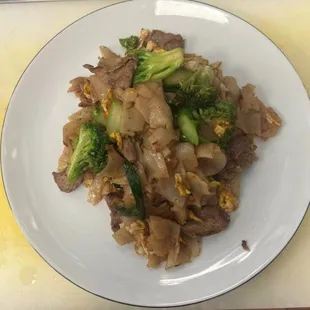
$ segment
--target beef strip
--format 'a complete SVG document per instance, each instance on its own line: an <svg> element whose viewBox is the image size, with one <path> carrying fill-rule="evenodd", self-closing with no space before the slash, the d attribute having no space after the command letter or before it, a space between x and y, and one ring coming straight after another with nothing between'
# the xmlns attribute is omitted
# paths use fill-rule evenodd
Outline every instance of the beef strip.
<svg viewBox="0 0 310 310"><path fill-rule="evenodd" d="M216 180L221 181L226 181L234 179L240 173L251 165L257 158L255 151L257 147L252 143L252 137L245 134L239 131L236 136L232 140L229 145L227 151L227 163L224 169L218 174L214 176Z"/></svg>
<svg viewBox="0 0 310 310"><path fill-rule="evenodd" d="M83 180L83 176L79 177L73 184L69 184L67 181L67 176L66 172L52 172L53 175L55 183L58 185L59 189L63 192L69 193L73 191L81 184Z"/></svg>
<svg viewBox="0 0 310 310"><path fill-rule="evenodd" d="M111 219L110 223L112 231L115 232L119 230L120 229L120 225L122 222L120 215L114 210L111 210L110 215Z"/></svg>
<svg viewBox="0 0 310 310"><path fill-rule="evenodd" d="M200 209L196 208L194 212L196 216L202 220L202 222L196 221L187 221L185 225L181 226L181 229L183 233L191 237L202 236L206 236L218 233L225 229L228 226L230 219L229 215L218 206L205 206Z"/></svg>
<svg viewBox="0 0 310 310"><path fill-rule="evenodd" d="M217 206L219 203L219 199L218 195L215 194L211 196L209 195L202 196L201 201L201 205L204 206L208 205L209 206Z"/></svg>
<svg viewBox="0 0 310 310"><path fill-rule="evenodd" d="M131 85L132 77L137 65L137 60L133 57L127 56L125 57L119 57L106 59L102 59L99 63L97 67L90 65L84 65L84 67L88 69L93 73L98 76L107 87L108 88L116 88L118 87L124 89L129 88Z"/></svg>
<svg viewBox="0 0 310 310"><path fill-rule="evenodd" d="M184 41L181 35L178 34L166 33L159 30L153 30L150 34L147 40L147 41L151 41L161 48L165 49L166 50L171 50L179 47L184 48Z"/></svg>
<svg viewBox="0 0 310 310"><path fill-rule="evenodd" d="M229 160L232 165L240 167L244 169L251 165L257 158L257 157L255 153L256 147L251 141L250 137L246 135L242 135L234 138L231 142L229 146L228 153Z"/></svg>
<svg viewBox="0 0 310 310"><path fill-rule="evenodd" d="M110 210L110 215L111 219L110 223L112 231L115 232L119 230L120 229L120 225L122 222L121 217L117 211L116 210L121 207L124 207L124 203L119 193L109 193L105 198L107 204Z"/></svg>

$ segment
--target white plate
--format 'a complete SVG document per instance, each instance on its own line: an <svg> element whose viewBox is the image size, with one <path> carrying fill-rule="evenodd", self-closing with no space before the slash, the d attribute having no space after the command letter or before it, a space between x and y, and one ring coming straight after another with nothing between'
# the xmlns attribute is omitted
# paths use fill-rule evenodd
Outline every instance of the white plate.
<svg viewBox="0 0 310 310"><path fill-rule="evenodd" d="M97 11L75 22L55 37L44 47L30 64L20 80L11 99L4 125L2 141L2 162L3 176L8 199L18 223L31 244L53 268L79 286L97 295L124 303L147 306L167 306L184 305L209 299L224 293L246 282L270 263L288 243L298 227L306 211L310 196L310 107L308 97L300 79L292 66L278 48L260 32L242 20L226 12L201 3L159 0L126 2ZM225 74L236 76L240 86L250 82L257 85L257 94L266 104L274 107L283 119L283 127L278 135L266 143L259 143L258 154L260 158L247 172L243 180L240 209L233 214L231 224L225 232L204 239L202 255L191 264L168 271L163 269L149 270L146 266L146 260L137 256L131 246L119 247L111 237L109 213L104 203L95 208L86 202L87 193L84 187L69 195L60 192L54 183L51 173L57 166L57 160L62 148L62 128L69 114L77 110L77 100L67 93L68 81L76 76L90 74L81 67L85 63L96 63L99 52L98 46L103 44L118 52L122 52L117 39L138 33L141 27L168 31L182 34L186 40L187 51L201 54L212 61L223 60ZM251 248L251 252L245 252L240 245L245 238Z"/></svg>

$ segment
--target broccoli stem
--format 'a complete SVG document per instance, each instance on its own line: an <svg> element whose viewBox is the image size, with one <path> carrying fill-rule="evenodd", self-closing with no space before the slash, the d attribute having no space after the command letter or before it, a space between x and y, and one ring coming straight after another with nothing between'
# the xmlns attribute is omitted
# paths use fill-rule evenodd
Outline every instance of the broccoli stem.
<svg viewBox="0 0 310 310"><path fill-rule="evenodd" d="M181 86L179 85L183 83L194 74L193 73L193 72L187 69L183 68L178 68L174 73L163 80L163 84L165 91L173 91L179 88Z"/></svg>
<svg viewBox="0 0 310 310"><path fill-rule="evenodd" d="M104 116L104 111L100 104L97 104L93 106L92 111L92 119L97 123L105 127L107 126L107 119L105 115Z"/></svg>
<svg viewBox="0 0 310 310"><path fill-rule="evenodd" d="M192 118L191 112L187 109L185 108L181 108L178 113L177 120L178 125L182 133L186 139L190 142L195 145L199 145L199 138L197 129L197 125L196 121Z"/></svg>
<svg viewBox="0 0 310 310"><path fill-rule="evenodd" d="M118 100L114 99L109 110L108 118L107 123L107 130L108 134L111 134L113 132L120 132L120 126L122 115L122 105Z"/></svg>

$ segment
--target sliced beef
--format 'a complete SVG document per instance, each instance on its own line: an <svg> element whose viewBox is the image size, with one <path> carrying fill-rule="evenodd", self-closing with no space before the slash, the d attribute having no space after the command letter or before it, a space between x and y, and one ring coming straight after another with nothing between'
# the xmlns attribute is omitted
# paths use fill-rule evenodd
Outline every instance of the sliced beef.
<svg viewBox="0 0 310 310"><path fill-rule="evenodd" d="M52 175L53 173L54 180L57 185L62 192L64 192L69 193L73 191L81 184L83 180L83 176L79 177L73 184L69 184L67 181L67 176L66 172L53 172Z"/></svg>
<svg viewBox="0 0 310 310"><path fill-rule="evenodd" d="M229 145L227 152L227 156L228 160L226 165L224 169L218 174L215 177L216 180L226 183L230 188L231 186L229 181L235 179L238 175L252 164L257 158L255 151L257 147L253 143L252 137L245 134L239 131L237 135L233 138Z"/></svg>
<svg viewBox="0 0 310 310"><path fill-rule="evenodd" d="M171 50L179 47L184 48L184 40L181 35L178 34L166 33L159 30L153 30L150 34L147 40L148 42L150 41L154 43L161 48L165 49L166 50Z"/></svg>
<svg viewBox="0 0 310 310"><path fill-rule="evenodd" d="M120 225L122 222L120 215L114 210L112 210L110 214L111 219L110 223L112 231L115 232L119 230L120 229Z"/></svg>
<svg viewBox="0 0 310 310"><path fill-rule="evenodd" d="M211 196L203 196L201 199L201 205L204 206L208 205L209 206L217 206L219 203L219 199L218 195L213 195Z"/></svg>
<svg viewBox="0 0 310 310"><path fill-rule="evenodd" d="M109 193L105 198L107 204L110 210L110 215L111 219L110 223L112 231L115 232L119 230L120 229L120 225L122 222L121 217L117 211L115 211L119 208L124 207L124 203L122 199L121 198L120 194L116 193Z"/></svg>
<svg viewBox="0 0 310 310"><path fill-rule="evenodd" d="M206 236L218 233L225 229L228 225L230 220L229 216L227 213L217 206L205 206L200 209L196 208L194 212L195 214L202 222L190 220L191 221L187 221L185 225L181 226L181 229L183 233L191 237L202 236Z"/></svg>
<svg viewBox="0 0 310 310"><path fill-rule="evenodd" d="M137 65L137 60L133 57L128 56L124 57L118 57L105 59L101 59L97 67L90 65L84 65L84 67L88 69L93 73L100 78L104 85L108 88L116 88L118 87L124 89L129 88L131 85L132 77Z"/></svg>
<svg viewBox="0 0 310 310"><path fill-rule="evenodd" d="M229 145L228 154L230 165L233 165L239 167L243 169L246 168L252 164L257 158L256 154L255 153L256 147L252 142L250 137L246 135L242 135L234 138Z"/></svg>

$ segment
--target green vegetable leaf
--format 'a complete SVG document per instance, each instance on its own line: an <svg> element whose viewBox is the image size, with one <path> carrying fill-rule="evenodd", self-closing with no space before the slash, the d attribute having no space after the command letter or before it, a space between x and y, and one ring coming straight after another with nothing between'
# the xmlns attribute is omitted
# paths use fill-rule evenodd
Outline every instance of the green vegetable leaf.
<svg viewBox="0 0 310 310"><path fill-rule="evenodd" d="M129 216L137 216L141 219L145 219L145 211L143 199L143 194L141 182L140 177L136 170L135 169L133 164L127 160L125 160L124 166L127 179L132 192L135 199L135 205L131 208L123 208L118 210L121 214L125 215L125 213L128 214L132 214Z"/></svg>
<svg viewBox="0 0 310 310"><path fill-rule="evenodd" d="M131 208L118 208L117 211L121 216L130 217L140 217L140 214L137 208L135 206Z"/></svg>
<svg viewBox="0 0 310 310"><path fill-rule="evenodd" d="M126 54L131 54L138 48L139 42L139 38L137 36L133 36L132 34L132 36L125 38L118 39L122 47L124 47L126 50Z"/></svg>

